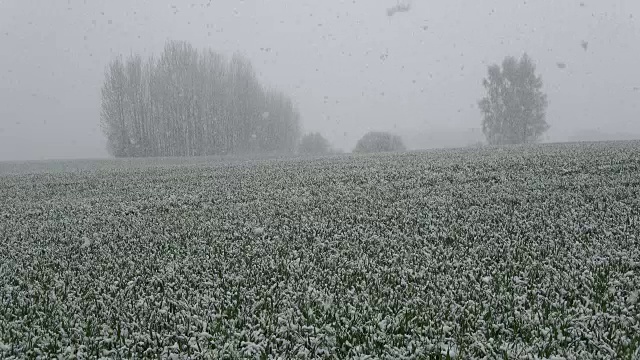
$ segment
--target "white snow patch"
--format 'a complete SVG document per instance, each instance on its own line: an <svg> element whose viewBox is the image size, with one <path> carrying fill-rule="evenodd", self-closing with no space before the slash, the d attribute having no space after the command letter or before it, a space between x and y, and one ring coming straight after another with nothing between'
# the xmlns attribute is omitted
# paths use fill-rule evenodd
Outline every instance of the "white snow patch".
<svg viewBox="0 0 640 360"><path fill-rule="evenodd" d="M91 246L92 242L88 237L84 236L81 240L83 241L81 248L83 248L83 249L88 247Z"/></svg>

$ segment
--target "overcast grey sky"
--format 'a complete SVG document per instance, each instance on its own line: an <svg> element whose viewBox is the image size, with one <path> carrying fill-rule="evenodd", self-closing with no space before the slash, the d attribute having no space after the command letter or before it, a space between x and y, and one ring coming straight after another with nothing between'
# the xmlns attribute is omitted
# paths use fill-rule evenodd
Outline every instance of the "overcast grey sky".
<svg viewBox="0 0 640 360"><path fill-rule="evenodd" d="M397 0L244 0L140 1L118 0L0 0L0 160L106 157L107 153L99 125L100 93L105 65L118 54L159 54L166 40L187 40L199 48L209 47L228 56L237 51L250 58L262 81L289 94L300 107L304 131L320 131L337 147L350 151L359 137L369 130L391 130L406 137L410 147L465 142L479 132L481 117L476 104L483 93L481 82L488 64L499 62L507 55L519 56L526 51L535 59L550 101L547 119L551 126L548 140L566 140L574 132L598 128L606 133L640 134L640 1L634 0L533 0L525 1L503 0L412 0L410 11L389 17L386 12ZM589 43L586 51L581 45L582 40ZM556 65L561 62L567 65L563 70Z"/></svg>

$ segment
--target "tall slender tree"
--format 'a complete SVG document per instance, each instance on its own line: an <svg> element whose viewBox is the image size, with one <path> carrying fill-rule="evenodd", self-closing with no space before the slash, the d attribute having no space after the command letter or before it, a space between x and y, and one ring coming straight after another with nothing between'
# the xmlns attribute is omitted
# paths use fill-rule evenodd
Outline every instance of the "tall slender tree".
<svg viewBox="0 0 640 360"><path fill-rule="evenodd" d="M129 133L127 127L126 104L126 96L127 80L123 63L121 58L115 58L109 65L105 75L105 81L102 90L101 127L107 138L108 151L115 156L130 156L130 144Z"/></svg>

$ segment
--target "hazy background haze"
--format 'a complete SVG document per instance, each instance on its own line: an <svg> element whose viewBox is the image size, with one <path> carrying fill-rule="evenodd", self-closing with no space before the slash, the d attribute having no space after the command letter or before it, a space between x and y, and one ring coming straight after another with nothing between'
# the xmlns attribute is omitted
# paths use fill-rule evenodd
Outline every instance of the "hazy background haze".
<svg viewBox="0 0 640 360"><path fill-rule="evenodd" d="M411 11L388 16L386 10L396 4L396 0L164 1L0 0L0 160L9 160L108 157L99 124L100 94L106 64L117 55L160 53L167 40L187 40L199 49L208 47L229 56L238 51L251 60L261 81L290 95L301 110L303 131L320 131L336 147L350 152L359 137L370 130L390 131L402 135L408 148L465 146L482 139L477 101L483 95L482 80L489 64L500 62L507 55L519 56L525 51L536 61L549 101L547 120L551 127L545 141L612 139L639 137L640 121L640 1L471 0L410 1Z"/></svg>

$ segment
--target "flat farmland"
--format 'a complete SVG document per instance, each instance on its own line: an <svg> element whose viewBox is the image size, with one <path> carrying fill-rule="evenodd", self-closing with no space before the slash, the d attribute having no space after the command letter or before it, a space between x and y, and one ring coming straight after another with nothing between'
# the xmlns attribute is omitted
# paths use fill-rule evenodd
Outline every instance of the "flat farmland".
<svg viewBox="0 0 640 360"><path fill-rule="evenodd" d="M640 345L640 142L613 142L451 150L317 158L259 159L211 159L207 158L0 164L0 359L33 358L237 358L276 359L637 359Z"/></svg>

